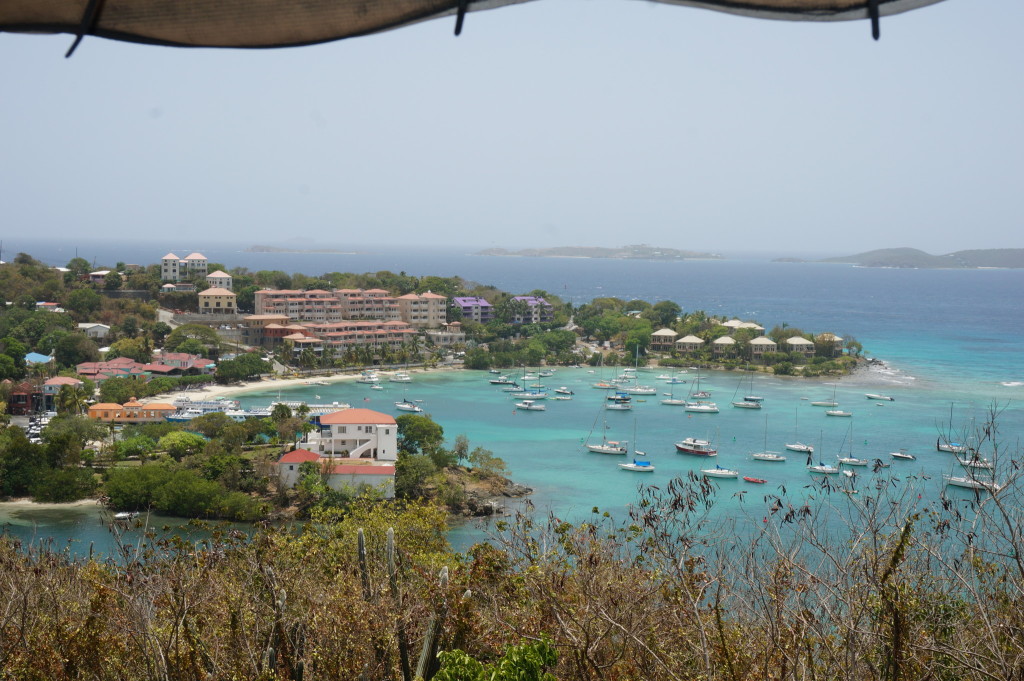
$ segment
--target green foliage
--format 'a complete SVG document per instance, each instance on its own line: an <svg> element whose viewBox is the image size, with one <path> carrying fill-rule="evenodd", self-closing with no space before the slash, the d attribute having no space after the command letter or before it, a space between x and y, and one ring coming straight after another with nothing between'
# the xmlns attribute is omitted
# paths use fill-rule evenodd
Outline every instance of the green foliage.
<svg viewBox="0 0 1024 681"><path fill-rule="evenodd" d="M60 469L47 469L39 471L35 479L30 486L29 491L35 501L47 503L68 503L89 497L97 491L98 483L91 469L85 468L64 468Z"/></svg>
<svg viewBox="0 0 1024 681"><path fill-rule="evenodd" d="M493 452L478 445L467 457L469 463L472 467L475 473L483 477L490 477L502 475L506 473L507 468L504 460L494 455Z"/></svg>
<svg viewBox="0 0 1024 681"><path fill-rule="evenodd" d="M217 482L205 479L196 471L171 467L159 464L151 464L139 467L111 469L108 474L104 489L112 507L121 510L139 510L152 509L168 515L192 518L221 518L239 521L255 520L264 516L268 510L265 503L240 492L230 492Z"/></svg>
<svg viewBox="0 0 1024 681"><path fill-rule="evenodd" d="M120 440L115 445L115 451L119 459L123 459L131 457L143 459L153 453L156 449L157 444L154 439L145 435L135 435L135 436Z"/></svg>
<svg viewBox="0 0 1024 681"><path fill-rule="evenodd" d="M175 431L161 437L157 444L158 450L167 452L170 456L176 460L180 460L186 456L192 455L202 451L206 443L206 439L200 435L182 431Z"/></svg>
<svg viewBox="0 0 1024 681"><path fill-rule="evenodd" d="M48 469L42 454L44 447L31 443L20 428L10 427L0 429L0 496L7 497L26 496L33 482Z"/></svg>
<svg viewBox="0 0 1024 681"><path fill-rule="evenodd" d="M242 381L253 378L271 371L271 366L269 362L264 361L258 353L244 353L233 359L219 362L217 367L216 376L218 381L223 382Z"/></svg>
<svg viewBox="0 0 1024 681"><path fill-rule="evenodd" d="M433 678L439 681L556 681L556 677L546 670L557 664L557 653L550 640L545 637L538 641L509 647L504 656L492 664L483 664L461 650L441 651L438 656L442 666Z"/></svg>
<svg viewBox="0 0 1024 681"><path fill-rule="evenodd" d="M208 327L195 324L185 324L173 330L166 338L164 344L165 350L176 352L189 352L211 358L216 357L220 346L220 341L215 331ZM195 343L187 343L191 340Z"/></svg>
<svg viewBox="0 0 1024 681"><path fill-rule="evenodd" d="M426 493L428 480L437 473L437 467L429 456L413 454L407 454L401 456L396 463L395 484L395 492L397 497L404 499L414 499L423 497Z"/></svg>
<svg viewBox="0 0 1024 681"><path fill-rule="evenodd" d="M62 367L74 367L81 363L98 361L100 357L98 347L94 341L81 333L70 333L60 338L54 349L54 356L58 365Z"/></svg>
<svg viewBox="0 0 1024 681"><path fill-rule="evenodd" d="M105 439L108 430L102 425L85 416L73 415L60 415L52 420L41 430L41 438L45 444L46 458L50 465L58 467L78 464L82 453L86 445L90 442Z"/></svg>
<svg viewBox="0 0 1024 681"><path fill-rule="evenodd" d="M152 348L147 338L139 337L141 338L126 338L116 341L110 345L110 349L106 356L107 360L122 357L126 357L141 363L149 363L152 359Z"/></svg>

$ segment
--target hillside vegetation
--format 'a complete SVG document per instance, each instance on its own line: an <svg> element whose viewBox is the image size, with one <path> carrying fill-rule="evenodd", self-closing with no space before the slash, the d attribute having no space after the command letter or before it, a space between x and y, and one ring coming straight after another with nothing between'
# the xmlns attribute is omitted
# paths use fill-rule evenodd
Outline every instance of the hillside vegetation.
<svg viewBox="0 0 1024 681"><path fill-rule="evenodd" d="M990 249L964 250L942 255L933 255L914 248L891 248L874 250L854 255L825 259L820 262L847 263L868 267L921 268L1024 268L1024 249Z"/></svg>

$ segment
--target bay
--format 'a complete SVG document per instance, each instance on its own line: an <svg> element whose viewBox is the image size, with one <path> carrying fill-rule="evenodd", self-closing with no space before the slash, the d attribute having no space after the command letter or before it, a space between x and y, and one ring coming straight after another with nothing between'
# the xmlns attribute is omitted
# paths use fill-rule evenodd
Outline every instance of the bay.
<svg viewBox="0 0 1024 681"><path fill-rule="evenodd" d="M1024 270L889 270L814 263L782 263L751 255L723 260L667 262L479 256L443 250L375 249L352 255L243 253L226 245L202 251L212 260L235 266L316 274L333 271L373 272L385 269L419 275L459 276L515 293L544 290L578 306L597 297L677 302L684 309L755 320L768 328L782 324L859 339L868 355L884 360L886 366L841 379L835 389L842 408L855 412L851 419L829 418L808 403L832 395L830 381L757 376L754 390L767 398L763 411L733 409L727 405L740 383L740 374L714 371L705 377L723 411L718 415L688 415L648 397L631 412L603 414L603 394L586 386L596 377L585 369L560 369L547 385L567 385L578 393L571 402L551 402L546 412L514 412L511 401L489 385L483 372L418 374L402 393L361 390L350 383L282 391L281 398L315 402L344 401L388 412L406 390L441 424L450 440L460 433L506 460L513 479L534 488L533 505L571 519L582 519L595 506L621 516L637 496L638 484L657 484L707 465L707 461L675 454L672 442L687 436L710 438L720 444L719 464L769 479L769 486L814 493L799 454L782 465L748 461L748 453L765 448L777 450L794 437L798 420L801 438L817 446L817 458L834 461L839 452L888 461L888 453L903 448L919 456L917 462L897 463L881 472L920 488L924 502L941 492L941 474L960 473L952 455L934 451L935 438L983 421L990 404L999 406L1001 439L1016 447L1024 428L1020 402L1024 395ZM610 437L633 440L657 466L650 480L617 468L617 458L585 453L581 442L600 433L606 419ZM750 501L766 491L740 482L720 481L719 514L757 514ZM130 252L108 244L107 259L154 263L163 253L160 247L133 245ZM47 253L14 246L56 265L75 256L63 251ZM469 526L453 537L459 545L481 536L482 530ZM863 397L865 392L893 394L894 403L873 403ZM276 393L245 395L243 404L266 404ZM30 531L46 536L51 525L38 521ZM53 525L53 535L61 540L75 531ZM863 485L872 477L869 471L861 471Z"/></svg>

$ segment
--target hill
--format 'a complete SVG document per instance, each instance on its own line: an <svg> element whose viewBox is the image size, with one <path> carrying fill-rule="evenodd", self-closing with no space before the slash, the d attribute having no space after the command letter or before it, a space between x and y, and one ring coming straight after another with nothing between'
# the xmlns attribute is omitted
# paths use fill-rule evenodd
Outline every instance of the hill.
<svg viewBox="0 0 1024 681"><path fill-rule="evenodd" d="M846 263L869 267L917 268L1024 268L1024 249L988 249L964 250L942 255L932 255L914 248L892 248L875 250L849 256L824 259L819 262Z"/></svg>
<svg viewBox="0 0 1024 681"><path fill-rule="evenodd" d="M610 258L615 259L674 260L693 259L721 259L721 255L710 253L642 245L629 245L618 248L568 246L547 248L511 250L500 248L491 248L480 251L475 255L484 255L546 257Z"/></svg>

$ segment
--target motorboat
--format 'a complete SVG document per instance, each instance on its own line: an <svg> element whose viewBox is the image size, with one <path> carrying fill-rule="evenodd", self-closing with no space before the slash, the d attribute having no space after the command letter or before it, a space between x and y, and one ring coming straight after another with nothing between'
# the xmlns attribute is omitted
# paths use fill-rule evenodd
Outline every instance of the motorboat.
<svg viewBox="0 0 1024 681"><path fill-rule="evenodd" d="M687 437L681 441L674 443L676 450L683 453L708 457L717 456L717 451L710 441L691 437Z"/></svg>
<svg viewBox="0 0 1024 681"><path fill-rule="evenodd" d="M554 376L555 371L553 370L545 370L538 372L538 376L542 378L545 378Z"/></svg>
<svg viewBox="0 0 1024 681"><path fill-rule="evenodd" d="M904 450L897 452L892 452L890 455L892 458L902 460L908 460L912 461L916 459L915 455L908 453Z"/></svg>
<svg viewBox="0 0 1024 681"><path fill-rule="evenodd" d="M389 377L389 382L396 382L407 383L412 381L411 376L406 372L402 371L398 371Z"/></svg>
<svg viewBox="0 0 1024 681"><path fill-rule="evenodd" d="M866 398L871 400L894 401L894 397L885 395L869 393L864 395Z"/></svg>
<svg viewBox="0 0 1024 681"><path fill-rule="evenodd" d="M990 461L986 459L977 457L971 458L963 458L957 457L958 461L963 467L982 470L994 470L994 464Z"/></svg>
<svg viewBox="0 0 1024 681"><path fill-rule="evenodd" d="M362 372L356 380L357 383L364 384L374 384L380 382L380 378L376 373L372 372Z"/></svg>
<svg viewBox="0 0 1024 681"><path fill-rule="evenodd" d="M825 415L833 417L852 417L852 413L846 411L835 409L825 410Z"/></svg>
<svg viewBox="0 0 1024 681"><path fill-rule="evenodd" d="M623 469L635 472L654 472L654 465L648 461L635 459L631 462L627 463L619 463L618 466Z"/></svg>
<svg viewBox="0 0 1024 681"><path fill-rule="evenodd" d="M788 443L784 445L787 450L809 454L813 454L814 450L813 445L807 444L800 442L794 443Z"/></svg>
<svg viewBox="0 0 1024 681"><path fill-rule="evenodd" d="M131 520L137 517L139 513L135 511L122 511L114 514L114 519L119 520Z"/></svg>
<svg viewBox="0 0 1024 681"><path fill-rule="evenodd" d="M371 385L371 389L374 390L384 390L384 387L378 384L373 384L375 385Z"/></svg>
<svg viewBox="0 0 1024 681"><path fill-rule="evenodd" d="M421 413L424 409L414 402L405 399L401 401L395 402L395 408L402 411Z"/></svg>
<svg viewBox="0 0 1024 681"><path fill-rule="evenodd" d="M865 459L861 459L853 457L839 457L838 461L841 465L862 467L866 467L870 462Z"/></svg>
<svg viewBox="0 0 1024 681"><path fill-rule="evenodd" d="M526 399L515 403L516 408L528 411L542 411L546 410L546 405L538 403L533 400Z"/></svg>
<svg viewBox="0 0 1024 681"><path fill-rule="evenodd" d="M968 446L964 444L956 442L943 442L937 439L936 446L937 451L941 451L959 454L966 453L968 450Z"/></svg>
<svg viewBox="0 0 1024 681"><path fill-rule="evenodd" d="M624 388L626 392L632 395L656 395L658 391L655 387L637 385L637 386L628 387Z"/></svg>
<svg viewBox="0 0 1024 681"><path fill-rule="evenodd" d="M706 477L721 478L739 478L739 473L737 470L727 469L717 465L712 469L701 469L701 473Z"/></svg>
<svg viewBox="0 0 1024 681"><path fill-rule="evenodd" d="M624 401L617 401L613 402L607 402L605 406L606 410L619 410L624 411L632 409L632 405L628 402Z"/></svg>
<svg viewBox="0 0 1024 681"><path fill-rule="evenodd" d="M943 477L946 485L959 487L968 489L981 490L992 492L998 492L1002 487L992 480L984 480L973 477L965 477L944 475Z"/></svg>
<svg viewBox="0 0 1024 681"><path fill-rule="evenodd" d="M565 386L560 387L555 389L554 392L561 395L573 395L574 393L572 390Z"/></svg>
<svg viewBox="0 0 1024 681"><path fill-rule="evenodd" d="M819 464L807 466L808 473L831 475L837 474L841 471L838 467L829 465L819 462Z"/></svg>
<svg viewBox="0 0 1024 681"><path fill-rule="evenodd" d="M692 393L691 397L695 399L706 399L711 397L711 393L708 391L700 390Z"/></svg>
<svg viewBox="0 0 1024 681"><path fill-rule="evenodd" d="M785 462L787 457L780 453L771 451L763 451L751 454L751 458L758 461L777 462Z"/></svg>
<svg viewBox="0 0 1024 681"><path fill-rule="evenodd" d="M493 385L512 385L516 382L506 375L502 375L498 377L493 379L489 379L489 383Z"/></svg>

